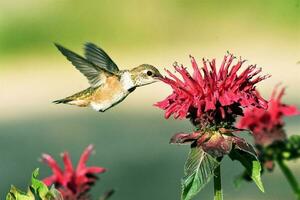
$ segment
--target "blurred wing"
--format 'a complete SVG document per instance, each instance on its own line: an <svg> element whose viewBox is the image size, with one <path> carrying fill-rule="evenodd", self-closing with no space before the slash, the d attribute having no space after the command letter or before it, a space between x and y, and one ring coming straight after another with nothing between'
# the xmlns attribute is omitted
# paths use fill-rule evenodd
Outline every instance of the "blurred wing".
<svg viewBox="0 0 300 200"><path fill-rule="evenodd" d="M86 59L98 66L102 68L104 68L113 73L117 73L119 70L117 66L112 60L105 52L104 50L96 46L95 44L91 43L86 43L85 46L85 55Z"/></svg>
<svg viewBox="0 0 300 200"><path fill-rule="evenodd" d="M91 86L94 87L100 86L104 82L106 77L112 74L106 70L96 65L77 54L69 50L58 44L54 44L58 49L76 68L77 69L87 78Z"/></svg>

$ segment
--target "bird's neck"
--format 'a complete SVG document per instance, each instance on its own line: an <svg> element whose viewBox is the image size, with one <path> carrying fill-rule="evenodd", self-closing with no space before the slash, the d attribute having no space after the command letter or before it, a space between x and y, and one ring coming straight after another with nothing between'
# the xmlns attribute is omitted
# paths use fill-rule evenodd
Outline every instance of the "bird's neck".
<svg viewBox="0 0 300 200"><path fill-rule="evenodd" d="M131 73L128 71L124 71L121 76L120 80L123 86L123 89L128 91L132 91L132 89L136 87L136 85Z"/></svg>

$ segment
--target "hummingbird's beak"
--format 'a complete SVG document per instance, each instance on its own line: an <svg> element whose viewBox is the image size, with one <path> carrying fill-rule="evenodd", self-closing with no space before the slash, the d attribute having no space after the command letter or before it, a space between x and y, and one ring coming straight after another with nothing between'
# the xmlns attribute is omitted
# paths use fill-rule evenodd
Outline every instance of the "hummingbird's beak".
<svg viewBox="0 0 300 200"><path fill-rule="evenodd" d="M160 73L156 75L155 76L154 78L160 81L164 78Z"/></svg>

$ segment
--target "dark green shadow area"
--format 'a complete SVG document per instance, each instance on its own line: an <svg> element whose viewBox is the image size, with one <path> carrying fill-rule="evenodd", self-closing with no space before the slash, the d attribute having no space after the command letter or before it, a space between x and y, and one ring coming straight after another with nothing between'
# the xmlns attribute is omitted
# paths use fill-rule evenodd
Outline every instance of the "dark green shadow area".
<svg viewBox="0 0 300 200"><path fill-rule="evenodd" d="M60 161L59 153L65 150L69 151L74 162L77 161L84 148L91 143L95 145L96 153L90 157L89 165L99 165L105 167L109 170L100 176L100 180L92 191L95 198L108 189L113 188L117 191L111 200L174 200L179 199L180 191L180 179L183 173L183 167L188 149L188 146L175 146L167 144L172 134L177 132L191 130L192 126L186 121L165 120L160 116L145 114L135 115L128 113L117 114L116 112L100 113L90 112L88 114L73 116L66 115L38 118L31 118L19 121L0 123L0 150L1 154L0 173L0 195L2 200L12 184L24 189L34 168L40 167L41 178L50 174L49 168L37 161L42 153L49 153ZM263 178L267 194L260 193L254 184L243 184L241 189L235 190L233 184L232 179L242 171L237 162L232 163L227 158L222 166L225 199L259 199L266 200L293 199L291 191L283 178L282 174L276 171L275 175L266 174ZM209 184L196 199L212 199L212 184ZM300 172L297 170L296 174L300 177Z"/></svg>

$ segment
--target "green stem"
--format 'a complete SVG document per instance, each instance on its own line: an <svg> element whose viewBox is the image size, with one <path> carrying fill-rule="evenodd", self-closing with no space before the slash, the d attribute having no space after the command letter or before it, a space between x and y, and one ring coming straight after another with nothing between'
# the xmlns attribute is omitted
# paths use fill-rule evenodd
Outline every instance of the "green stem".
<svg viewBox="0 0 300 200"><path fill-rule="evenodd" d="M222 189L221 176L221 163L214 171L214 200L223 200L223 193Z"/></svg>
<svg viewBox="0 0 300 200"><path fill-rule="evenodd" d="M277 162L279 166L289 183L293 190L295 195L297 196L297 200L300 200L300 190L299 185L297 181L291 171L287 166L282 159L277 159Z"/></svg>

